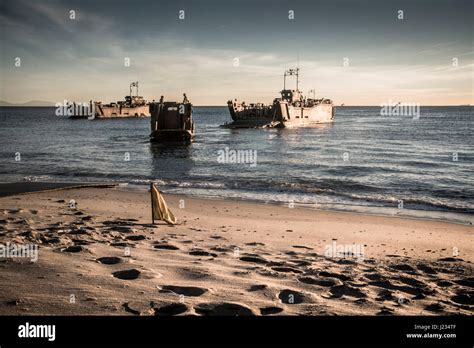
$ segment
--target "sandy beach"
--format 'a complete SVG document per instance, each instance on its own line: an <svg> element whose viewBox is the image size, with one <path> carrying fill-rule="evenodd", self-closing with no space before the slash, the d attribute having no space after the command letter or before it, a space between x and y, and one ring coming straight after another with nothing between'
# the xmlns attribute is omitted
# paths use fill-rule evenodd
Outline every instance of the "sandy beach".
<svg viewBox="0 0 474 348"><path fill-rule="evenodd" d="M39 245L36 263L25 257L0 258L0 314L27 315L261 315L424 315L459 314L470 315L474 314L472 263L474 259L473 226L449 222L320 210L238 201L201 199L175 195L163 195L178 220L178 225L172 226L162 223L151 225L149 193L118 188L77 188L6 196L0 198L0 245ZM71 199L75 201L75 209L69 206Z"/></svg>

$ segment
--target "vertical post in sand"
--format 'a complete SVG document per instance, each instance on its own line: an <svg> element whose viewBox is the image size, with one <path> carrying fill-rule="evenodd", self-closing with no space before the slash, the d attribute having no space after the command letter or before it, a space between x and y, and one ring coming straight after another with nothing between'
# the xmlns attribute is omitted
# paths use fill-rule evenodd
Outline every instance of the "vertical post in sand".
<svg viewBox="0 0 474 348"><path fill-rule="evenodd" d="M150 189L151 205L152 221L152 225L154 225L154 212L153 195L153 184L154 183L150 182Z"/></svg>

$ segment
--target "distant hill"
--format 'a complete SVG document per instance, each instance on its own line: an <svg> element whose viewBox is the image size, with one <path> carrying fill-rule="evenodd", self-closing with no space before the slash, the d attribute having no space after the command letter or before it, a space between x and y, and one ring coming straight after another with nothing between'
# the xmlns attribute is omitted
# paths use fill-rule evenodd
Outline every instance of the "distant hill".
<svg viewBox="0 0 474 348"><path fill-rule="evenodd" d="M11 103L4 101L0 101L0 106L19 107L29 107L27 106L36 107L48 107L55 106L55 103L47 101L38 100L34 100L23 103Z"/></svg>

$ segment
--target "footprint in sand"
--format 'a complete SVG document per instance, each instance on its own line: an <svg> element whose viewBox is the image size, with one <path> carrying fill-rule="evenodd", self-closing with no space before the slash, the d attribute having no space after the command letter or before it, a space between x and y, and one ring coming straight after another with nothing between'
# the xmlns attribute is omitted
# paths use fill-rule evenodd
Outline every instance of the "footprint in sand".
<svg viewBox="0 0 474 348"><path fill-rule="evenodd" d="M114 242L109 244L112 246L117 247L123 248L122 247L126 248L124 247L135 247L135 245L131 243L123 242Z"/></svg>
<svg viewBox="0 0 474 348"><path fill-rule="evenodd" d="M208 289L204 288L188 286L187 286L162 285L161 288L160 292L163 293L174 293L180 295L188 296L193 297L197 297L202 295L208 291Z"/></svg>
<svg viewBox="0 0 474 348"><path fill-rule="evenodd" d="M131 235L126 237L127 240L136 241L144 240L147 238L143 235Z"/></svg>
<svg viewBox="0 0 474 348"><path fill-rule="evenodd" d="M331 287L330 292L334 298L339 298L345 295L346 296L354 297L359 298L364 298L368 296L359 289L354 287L352 287L346 284L342 284L344 285L340 285Z"/></svg>
<svg viewBox="0 0 474 348"><path fill-rule="evenodd" d="M251 309L242 305L233 303L202 303L204 304L199 304L194 307L196 312L201 315L212 316L246 316L255 315Z"/></svg>
<svg viewBox="0 0 474 348"><path fill-rule="evenodd" d="M156 249L163 250L178 250L180 249L176 246L171 244L165 243L155 243L153 247Z"/></svg>
<svg viewBox="0 0 474 348"><path fill-rule="evenodd" d="M76 245L89 245L95 243L92 241L77 239L72 239L71 241Z"/></svg>
<svg viewBox="0 0 474 348"><path fill-rule="evenodd" d="M219 235L211 235L210 238L217 240L225 240L227 239Z"/></svg>
<svg viewBox="0 0 474 348"><path fill-rule="evenodd" d="M418 299L423 298L424 294L429 294L433 292L434 290L427 289L423 288L414 287L406 285L398 285L388 280L383 280L379 281L373 281L369 282L369 285L372 286L379 287L385 289L391 290L395 290L417 296L421 296L420 297L416 297L413 299Z"/></svg>
<svg viewBox="0 0 474 348"><path fill-rule="evenodd" d="M97 261L102 264L110 265L117 264L122 262L122 259L119 257L100 257L102 258L98 258Z"/></svg>
<svg viewBox="0 0 474 348"><path fill-rule="evenodd" d="M133 222L138 221L134 219L118 219L116 220L108 220L101 223L104 225L125 225L125 226L129 225L133 225Z"/></svg>
<svg viewBox="0 0 474 348"><path fill-rule="evenodd" d="M372 281L379 281L384 280L384 278L381 274L377 273L367 273L369 274L365 274L364 277Z"/></svg>
<svg viewBox="0 0 474 348"><path fill-rule="evenodd" d="M474 288L474 278L471 277L469 278L454 280L455 283L462 286L466 286L469 287Z"/></svg>
<svg viewBox="0 0 474 348"><path fill-rule="evenodd" d="M261 315L269 315L281 313L283 310L283 308L277 307L262 307L264 308L260 308L260 311Z"/></svg>
<svg viewBox="0 0 474 348"><path fill-rule="evenodd" d="M392 301L396 300L396 299L393 292L392 291L387 289L382 289L384 290L379 291L376 298L374 299L377 301Z"/></svg>
<svg viewBox="0 0 474 348"><path fill-rule="evenodd" d="M190 244L195 243L191 240L183 240L178 242L185 244Z"/></svg>
<svg viewBox="0 0 474 348"><path fill-rule="evenodd" d="M135 231L136 230L128 226L113 226L109 228L109 231L114 231L122 233L134 233Z"/></svg>
<svg viewBox="0 0 474 348"><path fill-rule="evenodd" d="M438 313L445 311L445 307L440 303L433 303L428 305L427 305L423 308L426 310L431 312Z"/></svg>
<svg viewBox="0 0 474 348"><path fill-rule="evenodd" d="M152 302L142 301L130 301L132 302L125 303L122 305L126 311L137 315L152 315L156 312L154 308L152 308L153 303Z"/></svg>
<svg viewBox="0 0 474 348"><path fill-rule="evenodd" d="M447 258L442 258L438 259L438 261L445 262L459 262L464 261L463 259L451 257L445 257Z"/></svg>
<svg viewBox="0 0 474 348"><path fill-rule="evenodd" d="M230 252L233 251L233 248L227 247L218 246L214 246L210 248L210 250L222 253Z"/></svg>
<svg viewBox="0 0 474 348"><path fill-rule="evenodd" d="M435 274L437 273L436 270L429 266L424 264L418 264L417 267L419 270L425 273L430 274Z"/></svg>
<svg viewBox="0 0 474 348"><path fill-rule="evenodd" d="M407 264L398 264L394 265L391 265L390 267L391 269L405 272L410 273L417 273L415 269L411 266Z"/></svg>
<svg viewBox="0 0 474 348"><path fill-rule="evenodd" d="M354 260L358 258L358 256L352 256L348 258L331 259L331 261L336 263L339 264L350 265L354 265L358 262L354 261Z"/></svg>
<svg viewBox="0 0 474 348"><path fill-rule="evenodd" d="M298 282L299 281L306 284L316 285L324 287L332 287L340 285L342 285L342 281L336 278L330 278L320 279L315 277L305 276L306 277L302 277L298 278Z"/></svg>
<svg viewBox="0 0 474 348"><path fill-rule="evenodd" d="M294 245L291 247L296 248L309 250L313 250L313 248L302 245Z"/></svg>
<svg viewBox="0 0 474 348"><path fill-rule="evenodd" d="M204 256L217 257L218 255L214 253L212 253L202 250L194 250L189 252L189 255L196 256Z"/></svg>
<svg viewBox="0 0 474 348"><path fill-rule="evenodd" d="M294 290L288 289L284 289L279 293L278 297L281 301L282 303L289 304L299 304L305 302L309 302L307 296L303 293Z"/></svg>
<svg viewBox="0 0 474 348"><path fill-rule="evenodd" d="M53 232L60 229L64 228L64 224L60 222L52 224L51 224L47 226L47 229L53 231Z"/></svg>
<svg viewBox="0 0 474 348"><path fill-rule="evenodd" d="M427 284L423 282L413 278L403 277L402 277L395 278L395 279L405 284L418 288L427 288L428 286Z"/></svg>
<svg viewBox="0 0 474 348"><path fill-rule="evenodd" d="M73 245L75 246L70 246L62 250L63 252L74 253L80 252L85 250L85 248L83 246L79 245Z"/></svg>
<svg viewBox="0 0 474 348"><path fill-rule="evenodd" d="M312 262L304 260L292 259L287 261L293 263L297 266L302 267L306 267L311 265L312 263Z"/></svg>
<svg viewBox="0 0 474 348"><path fill-rule="evenodd" d="M24 211L21 209L12 209L7 211L9 212L7 213L14 214L22 213Z"/></svg>
<svg viewBox="0 0 474 348"><path fill-rule="evenodd" d="M68 234L77 235L89 235L91 234L87 229L83 227L77 228L74 226Z"/></svg>
<svg viewBox="0 0 474 348"><path fill-rule="evenodd" d="M192 268L181 268L180 271L183 277L194 280L199 279L197 280L206 279L210 279L214 277L210 272L203 270L196 269Z"/></svg>
<svg viewBox="0 0 474 348"><path fill-rule="evenodd" d="M336 278L341 280L344 281L352 280L352 278L343 274L335 273L324 271L320 272L319 271L319 276L324 277Z"/></svg>
<svg viewBox="0 0 474 348"><path fill-rule="evenodd" d="M391 309L387 307L383 307L380 311L375 314L378 315L393 315L394 313L395 312Z"/></svg>
<svg viewBox="0 0 474 348"><path fill-rule="evenodd" d="M177 315L185 312L189 309L185 304L179 303L162 303L158 305L152 301L132 301L123 304L124 309L128 312L138 315L149 315L162 316Z"/></svg>
<svg viewBox="0 0 474 348"><path fill-rule="evenodd" d="M267 264L269 261L261 257L257 256L243 256L238 259L245 262L249 262L263 264Z"/></svg>
<svg viewBox="0 0 474 348"><path fill-rule="evenodd" d="M112 275L116 278L124 280L132 280L136 279L140 276L141 272L136 269L128 269L130 270L125 270L113 272Z"/></svg>
<svg viewBox="0 0 474 348"><path fill-rule="evenodd" d="M63 245L63 246L68 244L68 243L67 239L65 239L58 237L53 237L43 236L41 237L42 243L44 243L46 245L54 245L56 244ZM79 240L72 240L72 242L76 245L85 245L88 244L84 241L85 242L81 244Z"/></svg>
<svg viewBox="0 0 474 348"><path fill-rule="evenodd" d="M298 274L302 273L302 271L291 267L272 267L271 269L278 272L287 273L294 273Z"/></svg>
<svg viewBox="0 0 474 348"><path fill-rule="evenodd" d="M441 280L437 282L437 286L445 288L443 287L449 287L453 285L453 283L449 281L445 280Z"/></svg>
<svg viewBox="0 0 474 348"><path fill-rule="evenodd" d="M250 292L259 291L266 289L268 286L265 284L254 284L256 285L252 285L246 290Z"/></svg>
<svg viewBox="0 0 474 348"><path fill-rule="evenodd" d="M188 306L182 303L170 303L172 304L168 304L158 307L154 308L154 312L155 316L169 316L176 315L184 313L188 310Z"/></svg>
<svg viewBox="0 0 474 348"><path fill-rule="evenodd" d="M466 305L470 305L470 306L474 305L474 295L471 291L471 293L465 292L460 292L455 295L456 296L451 297L451 301L452 301L459 304Z"/></svg>

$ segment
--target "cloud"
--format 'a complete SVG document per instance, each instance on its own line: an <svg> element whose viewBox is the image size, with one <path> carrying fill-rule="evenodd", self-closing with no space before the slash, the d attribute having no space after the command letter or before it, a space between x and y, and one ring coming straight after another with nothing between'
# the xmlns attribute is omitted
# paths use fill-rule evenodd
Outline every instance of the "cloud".
<svg viewBox="0 0 474 348"><path fill-rule="evenodd" d="M375 41L370 46L354 45L352 36L323 37L325 44L321 45L321 38L306 36L299 32L272 33L266 26L248 38L238 30L217 32L208 21L200 27L197 13L189 9L190 22L180 25L175 19L162 22L163 13L156 13L157 21L151 15L138 22L136 16L128 16L133 23L123 22L124 12L130 11L132 4L121 3L110 8L88 2L70 5L66 2L29 2L21 0L8 3L7 10L0 15L2 29L7 35L2 39L1 70L3 82L10 87L0 91L1 99L17 102L39 99L55 101L66 99L84 100L97 99L106 102L121 99L127 91L130 81L140 80L141 91L147 99L155 99L164 94L167 98L180 99L183 92L187 92L193 103L225 105L227 99L236 97L250 101L272 102L282 87L283 70L296 66L297 55L301 71L301 88L305 91L315 88L318 95L334 99L337 103L378 105L381 101L413 99L422 103L472 103L472 77L474 52L469 44L455 37L452 41L414 43L404 39L380 43ZM14 68L13 57L22 57L22 68ZM212 40L202 36L205 30L214 30ZM341 66L343 57L349 57L350 63L348 67ZM459 67L452 67L452 57L459 57ZM69 19L70 9L76 10L76 20ZM130 58L131 67L124 66L124 58ZM137 11L143 16L145 10L138 6ZM234 66L234 58L239 59L239 67ZM292 35L298 39L287 40Z"/></svg>

